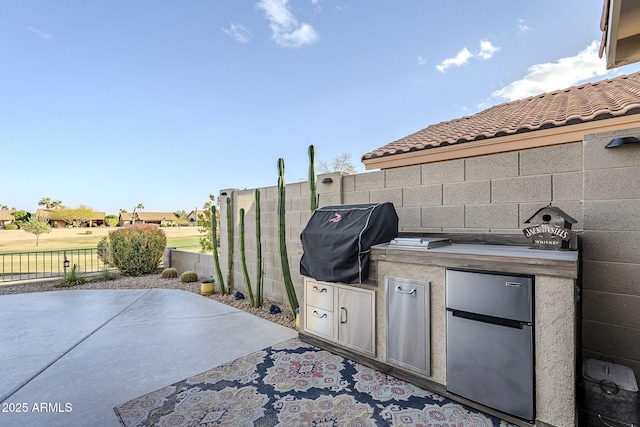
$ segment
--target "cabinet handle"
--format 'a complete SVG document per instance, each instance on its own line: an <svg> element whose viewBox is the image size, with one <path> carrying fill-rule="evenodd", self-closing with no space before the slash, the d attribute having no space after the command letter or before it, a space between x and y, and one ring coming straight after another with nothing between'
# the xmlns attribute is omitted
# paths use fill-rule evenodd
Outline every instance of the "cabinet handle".
<svg viewBox="0 0 640 427"><path fill-rule="evenodd" d="M400 286L397 286L395 290L397 293L406 294L414 294L416 291L416 289L414 288L409 291L407 291L403 290Z"/></svg>
<svg viewBox="0 0 640 427"><path fill-rule="evenodd" d="M342 324L347 323L347 311L345 307L340 307L340 323Z"/></svg>
<svg viewBox="0 0 640 427"><path fill-rule="evenodd" d="M328 291L326 290L328 289L324 288L321 289L316 286L314 286L313 285L312 290L319 293L324 293Z"/></svg>
<svg viewBox="0 0 640 427"><path fill-rule="evenodd" d="M321 316L317 311L314 310L312 313L312 317L313 316L317 318L326 318L327 316L326 312L325 314L324 312Z"/></svg>

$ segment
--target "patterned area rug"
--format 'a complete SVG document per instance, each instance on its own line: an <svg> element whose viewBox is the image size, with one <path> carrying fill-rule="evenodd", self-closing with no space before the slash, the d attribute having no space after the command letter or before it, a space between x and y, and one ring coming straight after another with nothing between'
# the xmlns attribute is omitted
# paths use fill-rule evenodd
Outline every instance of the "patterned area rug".
<svg viewBox="0 0 640 427"><path fill-rule="evenodd" d="M326 427L349 426L373 426L506 427L510 424L412 385L298 340L292 339L132 400L114 408L123 426L309 426Z"/></svg>

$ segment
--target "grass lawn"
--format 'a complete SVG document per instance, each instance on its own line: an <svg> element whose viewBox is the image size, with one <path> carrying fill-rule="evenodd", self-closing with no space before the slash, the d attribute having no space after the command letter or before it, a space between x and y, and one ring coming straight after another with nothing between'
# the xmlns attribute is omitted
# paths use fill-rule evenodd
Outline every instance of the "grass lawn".
<svg viewBox="0 0 640 427"><path fill-rule="evenodd" d="M20 230L0 230L0 254L7 253L66 250L84 248L95 248L100 240L108 234L113 228L100 227L96 228L68 228L52 229L51 233L40 235L38 244L36 247L36 236ZM167 237L167 245L191 251L200 251L199 240L202 236L197 227L170 227L162 229ZM85 234L89 230L92 234Z"/></svg>

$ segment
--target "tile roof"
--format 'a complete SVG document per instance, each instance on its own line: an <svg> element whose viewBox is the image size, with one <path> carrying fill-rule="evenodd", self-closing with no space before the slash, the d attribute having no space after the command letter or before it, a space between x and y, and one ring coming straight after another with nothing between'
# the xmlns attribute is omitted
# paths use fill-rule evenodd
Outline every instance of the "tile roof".
<svg viewBox="0 0 640 427"><path fill-rule="evenodd" d="M640 113L640 72L594 83L589 83L505 103L491 107L476 114L432 125L362 156L363 161L370 159L474 141L545 129L560 127L592 121Z"/></svg>
<svg viewBox="0 0 640 427"><path fill-rule="evenodd" d="M136 221L161 221L163 220L172 221L176 219L175 213L171 212L156 212L136 211ZM120 215L121 220L126 221L131 221L132 217L132 213L126 212L121 212Z"/></svg>
<svg viewBox="0 0 640 427"><path fill-rule="evenodd" d="M14 211L12 210L6 210L2 209L4 210L0 210L0 220L5 221L13 221L14 219Z"/></svg>

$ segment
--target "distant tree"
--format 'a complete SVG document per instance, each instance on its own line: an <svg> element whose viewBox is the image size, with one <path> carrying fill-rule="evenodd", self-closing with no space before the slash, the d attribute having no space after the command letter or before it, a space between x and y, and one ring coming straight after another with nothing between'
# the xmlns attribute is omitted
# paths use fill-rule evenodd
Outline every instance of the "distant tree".
<svg viewBox="0 0 640 427"><path fill-rule="evenodd" d="M41 234L50 233L51 231L51 227L46 220L41 219L34 217L30 217L28 221L22 224L21 229L29 233L36 235L36 246L38 246L39 241L39 237Z"/></svg>
<svg viewBox="0 0 640 427"><path fill-rule="evenodd" d="M199 227L198 231L204 235L200 238L201 252L204 253L210 253L212 250L212 244L211 237L212 233L211 220L211 208L214 203L219 208L219 197L217 198L213 195L209 194L209 200L203 206L203 211L198 215L197 224ZM216 209L217 222L219 225L219 209ZM218 243L220 238L218 234L217 238ZM216 227L219 233L220 227Z"/></svg>
<svg viewBox="0 0 640 427"><path fill-rule="evenodd" d="M106 226L111 227L116 227L119 221L119 217L115 215L106 215L104 221Z"/></svg>
<svg viewBox="0 0 640 427"><path fill-rule="evenodd" d="M187 214L185 210L180 210L173 213L176 217L176 221L175 219L177 225L180 226L187 224L188 224Z"/></svg>
<svg viewBox="0 0 640 427"><path fill-rule="evenodd" d="M343 174L356 174L357 170L355 166L352 161L352 157L351 153L343 153L336 156L329 162L325 161L319 161L319 173L323 174L328 173L339 172Z"/></svg>
<svg viewBox="0 0 640 427"><path fill-rule="evenodd" d="M135 224L136 219L136 211L144 209L144 205L141 203L140 203L134 207L132 215L132 224Z"/></svg>
<svg viewBox="0 0 640 427"><path fill-rule="evenodd" d="M87 222L93 219L95 212L92 208L85 205L81 205L76 208L70 208L60 207L56 209L51 212L51 220L61 220L70 225L74 227L79 227L83 222Z"/></svg>
<svg viewBox="0 0 640 427"><path fill-rule="evenodd" d="M31 215L30 213L24 210L16 210L18 211L14 211L14 218L15 222L18 226L18 227L22 228L22 225L30 219Z"/></svg>
<svg viewBox="0 0 640 427"><path fill-rule="evenodd" d="M8 210L8 206L6 205L0 205L0 210Z"/></svg>
<svg viewBox="0 0 640 427"><path fill-rule="evenodd" d="M38 203L39 206L44 206L46 210L47 209L55 208L63 206L62 205L62 201L59 200L53 201L48 197L43 197Z"/></svg>
<svg viewBox="0 0 640 427"><path fill-rule="evenodd" d="M47 209L50 209L51 205L51 199L48 197L44 197L46 198L42 198L38 203L39 206L44 206L46 210Z"/></svg>

